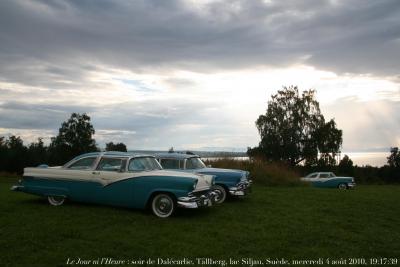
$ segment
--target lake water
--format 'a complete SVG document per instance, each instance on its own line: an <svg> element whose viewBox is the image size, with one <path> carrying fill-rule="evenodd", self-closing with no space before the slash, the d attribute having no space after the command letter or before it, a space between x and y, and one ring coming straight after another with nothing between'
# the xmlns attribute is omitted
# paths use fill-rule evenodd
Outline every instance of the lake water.
<svg viewBox="0 0 400 267"><path fill-rule="evenodd" d="M363 166L367 165L380 167L386 164L387 164L387 157L391 154L388 152L342 152L340 157L344 157L344 155L348 155L353 162L353 165ZM235 159L242 160L246 160L249 158L247 157L234 157ZM214 160L217 158L205 157L202 159L207 159Z"/></svg>

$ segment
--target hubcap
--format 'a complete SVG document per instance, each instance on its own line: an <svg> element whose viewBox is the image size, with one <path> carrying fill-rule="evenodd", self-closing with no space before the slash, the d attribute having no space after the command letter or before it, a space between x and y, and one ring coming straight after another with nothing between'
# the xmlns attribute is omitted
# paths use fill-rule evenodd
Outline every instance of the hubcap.
<svg viewBox="0 0 400 267"><path fill-rule="evenodd" d="M156 215L160 217L167 217L171 215L173 211L174 207L174 204L172 198L167 195L157 195L153 201L153 210Z"/></svg>
<svg viewBox="0 0 400 267"><path fill-rule="evenodd" d="M339 187L339 189L347 189L347 186L344 184L340 184Z"/></svg>
<svg viewBox="0 0 400 267"><path fill-rule="evenodd" d="M215 186L214 191L216 194L216 196L214 198L215 203L219 204L224 202L225 198L226 198L226 194L224 189L223 188L219 186Z"/></svg>

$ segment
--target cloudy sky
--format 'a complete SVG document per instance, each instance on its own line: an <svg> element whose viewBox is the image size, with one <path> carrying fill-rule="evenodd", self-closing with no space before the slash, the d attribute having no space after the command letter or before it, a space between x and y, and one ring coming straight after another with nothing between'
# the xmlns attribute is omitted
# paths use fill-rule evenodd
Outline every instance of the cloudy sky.
<svg viewBox="0 0 400 267"><path fill-rule="evenodd" d="M1 0L0 5L0 135L18 134L27 142L43 137L47 140L56 134L61 123L73 112L89 113L96 131L95 139L101 147L108 141L127 143L129 149L166 149L172 146L179 149L227 148L244 148L258 144L259 138L254 122L265 111L268 98L283 86L297 85L302 89L314 88L326 119L334 118L344 133L343 150L352 151L368 150L400 145L400 2L396 0L369 1L365 0L264 1L258 0L214 1L90 0L39 0L31 1Z"/></svg>

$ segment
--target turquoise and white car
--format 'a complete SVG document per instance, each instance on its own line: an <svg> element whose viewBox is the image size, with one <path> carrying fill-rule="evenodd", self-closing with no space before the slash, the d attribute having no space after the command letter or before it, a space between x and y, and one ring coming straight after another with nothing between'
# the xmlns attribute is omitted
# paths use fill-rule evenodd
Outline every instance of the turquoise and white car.
<svg viewBox="0 0 400 267"><path fill-rule="evenodd" d="M345 177L337 176L332 172L316 172L309 174L306 176L301 178L302 181L309 182L314 186L317 187L333 188L346 189L350 189L355 188L356 184L353 177Z"/></svg>
<svg viewBox="0 0 400 267"><path fill-rule="evenodd" d="M247 171L231 169L213 168L206 166L198 155L193 154L179 153L173 152L175 153L159 153L155 155L158 160L164 169L173 170L178 170L184 172L207 175L211 175L215 177L215 185L213 186L213 190L216 194L215 199L215 203L219 204L224 202L227 196L245 196L250 190L252 183L252 181L249 176L250 173Z"/></svg>
<svg viewBox="0 0 400 267"><path fill-rule="evenodd" d="M23 177L19 184L12 187L12 190L33 194L46 197L51 205L55 206L62 205L66 199L73 201L94 203L141 209L149 207L156 216L163 218L171 216L177 207L190 208L195 208L212 205L214 194L211 189L214 182L213 176L169 171L164 171L154 156L133 154L121 152L97 152L80 155L61 167L50 167L43 165L33 168L25 168Z"/></svg>

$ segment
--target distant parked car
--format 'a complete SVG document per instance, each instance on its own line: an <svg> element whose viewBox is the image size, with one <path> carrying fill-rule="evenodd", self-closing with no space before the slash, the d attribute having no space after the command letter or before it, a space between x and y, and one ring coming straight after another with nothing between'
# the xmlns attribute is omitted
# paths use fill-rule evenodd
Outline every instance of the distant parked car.
<svg viewBox="0 0 400 267"><path fill-rule="evenodd" d="M249 177L249 172L247 171L231 169L211 168L206 166L198 155L179 153L159 153L155 155L158 160L164 169L171 170L177 170L199 174L213 175L215 178L215 184L213 187L213 191L217 194L215 197L215 202L219 204L224 202L228 194L232 196L243 196L248 193L252 182Z"/></svg>
<svg viewBox="0 0 400 267"><path fill-rule="evenodd" d="M300 179L303 181L310 182L311 182L312 185L316 187L336 188L343 189L349 189L353 188L357 185L356 184L353 177L345 177L337 176L332 172L314 172Z"/></svg>
<svg viewBox="0 0 400 267"><path fill-rule="evenodd" d="M46 197L51 205L57 206L63 204L66 199L81 202L87 202L142 209L149 207L156 216L163 218L168 217L174 213L176 207L193 208L212 205L214 193L210 190L214 182L212 176L161 170L162 168L154 156L140 155L121 152L97 152L80 155L61 167L48 167L44 165L34 168L25 168L23 177L19 184L12 187L13 191L20 191Z"/></svg>

